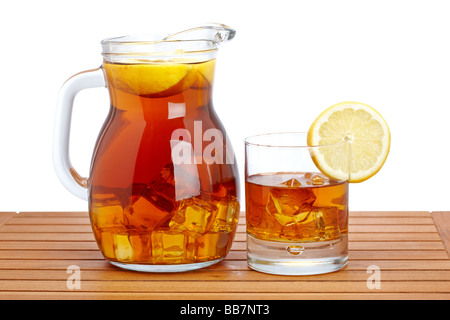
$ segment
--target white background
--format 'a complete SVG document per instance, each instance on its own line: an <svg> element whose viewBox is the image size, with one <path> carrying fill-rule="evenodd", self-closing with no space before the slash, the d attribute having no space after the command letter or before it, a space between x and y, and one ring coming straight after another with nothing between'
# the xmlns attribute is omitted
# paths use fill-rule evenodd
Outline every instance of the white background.
<svg viewBox="0 0 450 320"><path fill-rule="evenodd" d="M57 96L62 83L75 73L101 66L100 41L104 38L131 34L166 33L201 23L214 21L228 24L237 30L236 38L222 47L219 52L215 80L214 105L231 138L237 157L243 186L244 151L243 140L246 136L273 131L306 131L310 124L321 111L338 102L350 100L369 104L380 112L389 124L392 136L391 151L385 165L378 174L366 182L351 185L350 210L450 210L449 193L450 169L450 2L433 0L317 1L217 1L83 0L73 1L27 0L2 3L0 10L0 111L0 211L86 211L87 203L75 197L62 186L53 170L52 155L53 123ZM93 145L109 107L106 88L85 90L76 99L70 148L73 166L84 175L88 174Z"/></svg>

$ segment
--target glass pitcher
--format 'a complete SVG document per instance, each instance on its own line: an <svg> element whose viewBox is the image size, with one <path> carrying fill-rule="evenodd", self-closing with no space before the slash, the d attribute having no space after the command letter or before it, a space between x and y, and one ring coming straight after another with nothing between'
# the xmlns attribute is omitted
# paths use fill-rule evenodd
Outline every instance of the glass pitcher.
<svg viewBox="0 0 450 320"><path fill-rule="evenodd" d="M212 103L213 80L217 51L220 43L232 39L236 31L222 24L211 24L164 36L130 36L106 39L102 43L104 61L100 68L80 73L69 79L63 86L58 97L53 155L56 172L66 188L79 197L88 200L91 225L98 245L105 258L114 265L127 269L152 272L174 272L191 270L209 266L222 260L228 252L235 234L239 215L239 185L237 168L233 151L225 130L215 112ZM75 95L83 88L108 87L111 106L94 148L89 178L81 177L71 165L68 152L71 115Z"/></svg>

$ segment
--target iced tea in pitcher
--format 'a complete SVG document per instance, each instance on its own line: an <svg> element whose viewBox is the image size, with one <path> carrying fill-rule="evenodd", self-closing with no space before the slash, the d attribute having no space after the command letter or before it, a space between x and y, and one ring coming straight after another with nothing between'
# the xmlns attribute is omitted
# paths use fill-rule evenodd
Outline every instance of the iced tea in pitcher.
<svg viewBox="0 0 450 320"><path fill-rule="evenodd" d="M96 238L106 258L119 262L166 264L184 264L217 260L225 256L231 246L239 213L238 193L235 168L226 157L230 149L224 136L225 132L211 107L211 94L215 60L193 63L160 62L127 64L106 62L103 66L109 87L112 109L101 136L101 142L95 151L92 167L90 193L90 213ZM213 138L222 140L212 142L204 136L208 133L219 133ZM213 142L221 148L206 149Z"/></svg>
<svg viewBox="0 0 450 320"><path fill-rule="evenodd" d="M63 86L58 109L64 120L65 105L70 105L70 97L80 89L107 85L111 106L94 149L89 178L81 178L71 166L66 152L56 158L57 173L68 189L84 199L87 190L92 229L99 247L105 258L113 264L128 269L153 272L173 272L197 269L221 261L228 252L235 234L240 209L237 168L233 151L225 130L214 110L212 102L213 80L219 43L234 38L234 30L218 23L193 28L167 36L122 37L102 40L104 62L100 69L84 72L73 77ZM67 128L61 124L60 132Z"/></svg>

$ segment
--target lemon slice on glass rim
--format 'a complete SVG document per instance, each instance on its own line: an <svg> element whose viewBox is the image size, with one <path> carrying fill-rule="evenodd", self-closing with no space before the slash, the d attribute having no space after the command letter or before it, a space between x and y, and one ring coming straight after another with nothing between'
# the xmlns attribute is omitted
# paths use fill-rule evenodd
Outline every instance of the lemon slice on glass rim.
<svg viewBox="0 0 450 320"><path fill-rule="evenodd" d="M334 145L329 148L313 148L311 154L312 158L319 170L330 178L341 180L347 180L354 183L365 181L377 173L386 161L389 152L391 135L387 123L375 109L366 104L355 102L342 102L328 108L319 115L312 124L308 132L307 141L309 146Z"/></svg>

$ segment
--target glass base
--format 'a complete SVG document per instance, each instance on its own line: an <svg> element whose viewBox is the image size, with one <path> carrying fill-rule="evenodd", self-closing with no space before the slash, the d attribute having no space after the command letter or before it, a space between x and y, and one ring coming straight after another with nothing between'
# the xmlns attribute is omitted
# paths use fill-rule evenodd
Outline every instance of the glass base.
<svg viewBox="0 0 450 320"><path fill-rule="evenodd" d="M257 271L273 274L282 275L311 275L327 273L336 271L346 266L348 257L348 236L345 235L338 239L332 241L310 242L298 243L300 242L282 242L262 240L247 235L247 259L249 267Z"/></svg>
<svg viewBox="0 0 450 320"><path fill-rule="evenodd" d="M194 270L207 267L220 262L223 258L218 259L199 263L181 264L171 264L173 265L167 264L163 265L147 264L138 264L126 263L111 261L107 261L115 266L125 269L130 270L144 272L166 273L178 272L182 272Z"/></svg>

